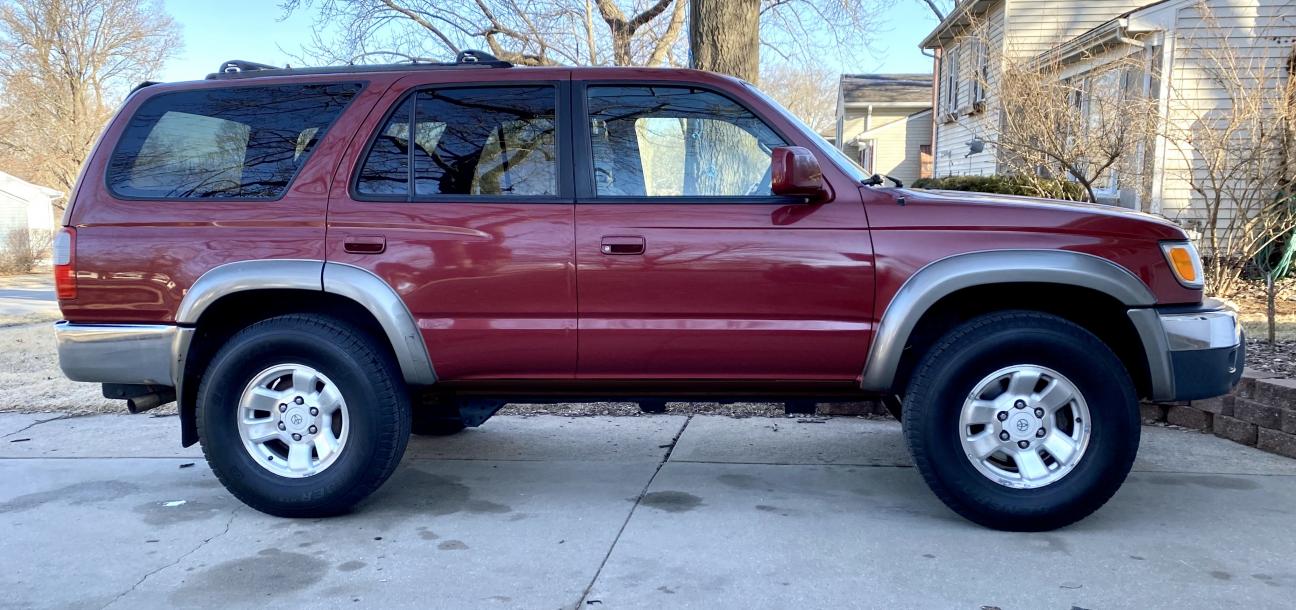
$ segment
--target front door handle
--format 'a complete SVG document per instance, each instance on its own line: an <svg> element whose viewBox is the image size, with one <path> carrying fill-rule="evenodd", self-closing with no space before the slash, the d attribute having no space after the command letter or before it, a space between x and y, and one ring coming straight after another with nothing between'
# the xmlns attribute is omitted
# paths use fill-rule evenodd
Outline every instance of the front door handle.
<svg viewBox="0 0 1296 610"><path fill-rule="evenodd" d="M385 251L385 238L382 236L377 236L369 235L365 236L349 235L344 238L344 250L349 253L366 254L378 254Z"/></svg>
<svg viewBox="0 0 1296 610"><path fill-rule="evenodd" d="M642 255L645 251L645 241L643 237L635 236L604 236L601 242L601 252L605 255Z"/></svg>

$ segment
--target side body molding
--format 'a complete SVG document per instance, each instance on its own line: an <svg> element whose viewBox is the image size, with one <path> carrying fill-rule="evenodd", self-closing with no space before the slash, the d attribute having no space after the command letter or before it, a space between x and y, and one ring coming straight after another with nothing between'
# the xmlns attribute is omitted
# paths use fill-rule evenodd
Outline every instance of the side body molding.
<svg viewBox="0 0 1296 610"><path fill-rule="evenodd" d="M172 375L178 386L183 377L184 360L187 356L193 329L183 327L195 325L209 306L222 297L233 293L250 290L291 289L328 292L351 299L367 309L383 328L407 383L422 385L431 384L437 381L429 356L416 323L397 293L384 280L361 268L318 260L278 259L241 261L215 267L202 275L187 292L176 314L176 321L182 328L174 350L176 358Z"/></svg>
<svg viewBox="0 0 1296 610"><path fill-rule="evenodd" d="M861 379L862 390L881 392L891 390L904 348L913 330L926 311L941 299L959 290L976 286L1006 283L1040 283L1079 286L1102 292L1130 307L1144 307L1156 304L1156 298L1143 282L1126 269L1108 260L1089 254L1059 250L990 250L955 255L934 261L915 272L904 284L888 305L879 323Z"/></svg>

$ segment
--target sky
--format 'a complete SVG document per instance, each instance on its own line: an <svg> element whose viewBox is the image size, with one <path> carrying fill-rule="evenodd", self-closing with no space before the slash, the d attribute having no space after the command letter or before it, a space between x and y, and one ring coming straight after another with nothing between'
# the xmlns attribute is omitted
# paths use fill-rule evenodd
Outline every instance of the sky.
<svg viewBox="0 0 1296 610"><path fill-rule="evenodd" d="M276 0L165 0L165 7L181 28L184 49L164 65L157 78L163 81L197 80L216 70L222 62L237 59L279 65L295 63L291 56L312 40L314 21L312 12L300 11L285 20ZM862 46L839 60L836 53L826 53L824 59L827 66L836 71L856 73L878 73L897 72L926 73L932 70L931 59L921 54L916 45L937 23L930 11L919 0L899 0L885 13L884 22L876 25L874 39L869 48Z"/></svg>

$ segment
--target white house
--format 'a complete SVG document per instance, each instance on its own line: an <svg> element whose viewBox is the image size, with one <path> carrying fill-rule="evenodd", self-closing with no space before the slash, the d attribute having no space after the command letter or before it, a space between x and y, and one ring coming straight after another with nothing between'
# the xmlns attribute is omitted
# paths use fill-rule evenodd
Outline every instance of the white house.
<svg viewBox="0 0 1296 610"><path fill-rule="evenodd" d="M56 204L65 196L60 191L32 184L9 174L0 171L0 243L15 230L53 232L57 226L59 210Z"/></svg>
<svg viewBox="0 0 1296 610"><path fill-rule="evenodd" d="M1157 107L1159 135L1138 148L1137 167L1145 168L1136 177L1113 174L1095 189L1100 201L1162 214L1191 227L1204 217L1203 198L1189 183L1195 175L1200 185L1203 168L1191 137L1174 140L1172 134L1207 115L1228 109L1226 89L1205 74L1204 58L1224 47L1232 50L1240 65L1233 73L1263 71L1265 87L1282 87L1290 77L1296 36L1296 0L1029 0L961 0L946 19L920 45L936 54L935 175L989 175L1006 171L1004 153L994 145L995 128L1003 120L995 86L1007 58L1061 65L1060 78L1081 84L1081 90L1122 88L1122 95L1135 95ZM1141 66L1136 70L1110 68L1116 62Z"/></svg>
<svg viewBox="0 0 1296 610"><path fill-rule="evenodd" d="M931 74L843 74L839 82L835 133L831 138L842 151L852 156L869 172L888 175L906 182L931 175L932 120L931 116L932 78Z"/></svg>

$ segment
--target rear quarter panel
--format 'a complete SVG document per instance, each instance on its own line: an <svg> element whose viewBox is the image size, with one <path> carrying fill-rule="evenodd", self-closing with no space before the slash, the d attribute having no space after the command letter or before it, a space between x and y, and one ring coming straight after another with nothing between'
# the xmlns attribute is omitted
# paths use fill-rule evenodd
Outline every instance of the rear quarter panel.
<svg viewBox="0 0 1296 610"><path fill-rule="evenodd" d="M71 321L159 323L171 322L186 292L203 273L221 264L254 259L324 259L325 214L333 170L357 127L396 76L381 74L308 77L248 79L151 86L132 95L106 130L83 173L65 223L77 229L76 258L78 298L59 302L65 318ZM365 81L366 86L337 118L281 199L272 201L158 200L127 200L112 195L104 178L110 156L135 110L154 95L182 90L272 84L341 81Z"/></svg>

